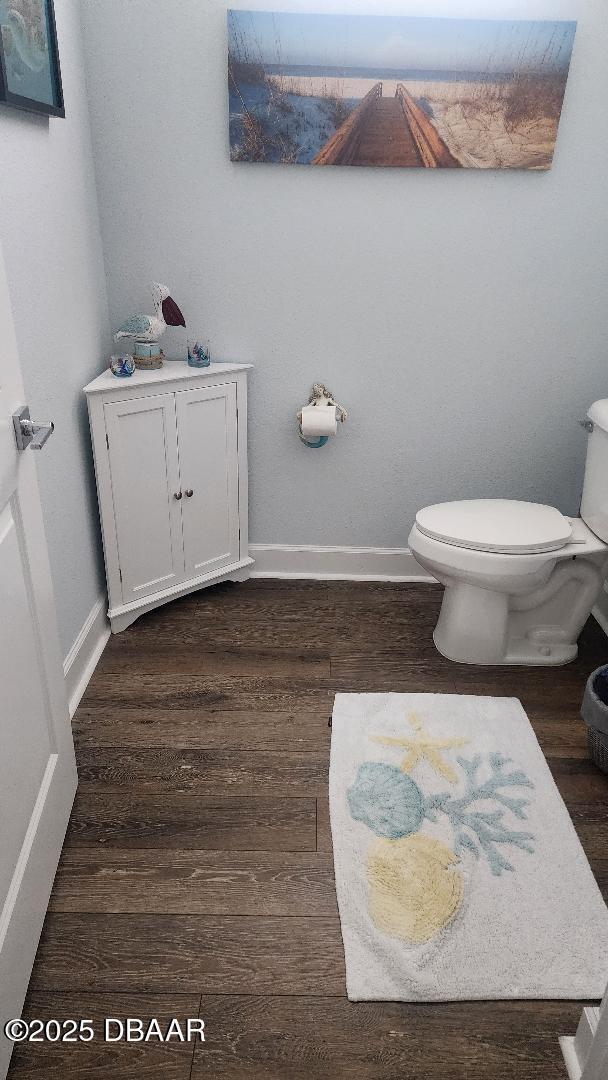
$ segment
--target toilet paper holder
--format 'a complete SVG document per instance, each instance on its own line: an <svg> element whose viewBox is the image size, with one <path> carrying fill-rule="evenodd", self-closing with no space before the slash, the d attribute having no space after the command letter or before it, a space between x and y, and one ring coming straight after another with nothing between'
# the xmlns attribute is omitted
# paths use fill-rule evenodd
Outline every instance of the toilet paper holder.
<svg viewBox="0 0 608 1080"><path fill-rule="evenodd" d="M331 393L325 385L321 383L314 383L308 400L307 405L322 408L331 407L335 408L336 419L343 423L346 421L348 415L347 410L336 401ZM302 442L307 446L311 448L318 448L323 446L327 443L329 435L322 435L313 441L305 437L302 432L302 409L297 414L299 436Z"/></svg>

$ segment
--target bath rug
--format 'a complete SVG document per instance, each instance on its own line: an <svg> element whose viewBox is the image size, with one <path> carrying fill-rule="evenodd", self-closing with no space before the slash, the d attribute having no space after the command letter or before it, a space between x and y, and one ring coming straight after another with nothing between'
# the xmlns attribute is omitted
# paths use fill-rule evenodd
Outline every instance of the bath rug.
<svg viewBox="0 0 608 1080"><path fill-rule="evenodd" d="M600 998L608 982L608 911L525 712L517 699L452 694L336 694L333 713L330 776L330 809L338 900L346 962L348 997L352 1000L436 1001L516 998Z"/></svg>

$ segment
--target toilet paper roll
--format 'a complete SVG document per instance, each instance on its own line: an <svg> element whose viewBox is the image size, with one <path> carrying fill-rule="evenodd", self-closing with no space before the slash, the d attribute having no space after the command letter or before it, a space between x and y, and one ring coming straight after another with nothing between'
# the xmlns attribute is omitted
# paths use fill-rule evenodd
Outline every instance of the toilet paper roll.
<svg viewBox="0 0 608 1080"><path fill-rule="evenodd" d="M302 434L304 438L313 440L321 436L335 435L337 428L336 410L335 406L319 406L307 405L302 408L302 419L301 426Z"/></svg>

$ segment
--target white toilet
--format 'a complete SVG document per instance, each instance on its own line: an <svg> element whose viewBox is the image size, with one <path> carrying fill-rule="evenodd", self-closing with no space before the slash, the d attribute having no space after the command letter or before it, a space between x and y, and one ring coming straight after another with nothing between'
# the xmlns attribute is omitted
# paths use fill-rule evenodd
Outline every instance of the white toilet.
<svg viewBox="0 0 608 1080"><path fill-rule="evenodd" d="M409 547L419 563L445 586L442 608L433 636L438 651L452 661L482 665L561 665L577 656L577 639L602 588L608 552L608 398L592 404L585 426L589 434L580 518L568 519L553 507L520 501L485 499L436 504L419 511L409 538Z"/></svg>

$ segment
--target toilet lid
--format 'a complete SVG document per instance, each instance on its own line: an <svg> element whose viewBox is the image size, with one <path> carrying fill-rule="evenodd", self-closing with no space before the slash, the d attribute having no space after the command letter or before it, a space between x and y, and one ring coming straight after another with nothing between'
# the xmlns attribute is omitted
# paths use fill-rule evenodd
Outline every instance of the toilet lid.
<svg viewBox="0 0 608 1080"><path fill-rule="evenodd" d="M502 500L482 499L435 504L420 510L416 516L416 524L419 530L428 536L455 546L491 552L517 554L552 551L563 547L571 538L571 523L556 508L541 504L512 500Z"/></svg>

